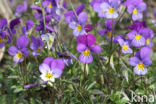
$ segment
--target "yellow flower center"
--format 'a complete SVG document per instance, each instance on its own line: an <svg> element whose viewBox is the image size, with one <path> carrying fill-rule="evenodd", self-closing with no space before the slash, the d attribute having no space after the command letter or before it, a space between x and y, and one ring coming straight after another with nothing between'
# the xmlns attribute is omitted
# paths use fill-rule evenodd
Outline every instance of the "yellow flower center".
<svg viewBox="0 0 156 104"><path fill-rule="evenodd" d="M111 36L111 32L108 32L107 35L108 38L112 37Z"/></svg>
<svg viewBox="0 0 156 104"><path fill-rule="evenodd" d="M128 46L127 45L123 45L122 47L126 52L128 50Z"/></svg>
<svg viewBox="0 0 156 104"><path fill-rule="evenodd" d="M133 11L133 14L137 14L138 12L137 8L136 10L135 8Z"/></svg>
<svg viewBox="0 0 156 104"><path fill-rule="evenodd" d="M137 66L139 70L143 70L144 68L144 64L142 63L138 64Z"/></svg>
<svg viewBox="0 0 156 104"><path fill-rule="evenodd" d="M0 43L4 42L3 41L2 37L0 37Z"/></svg>
<svg viewBox="0 0 156 104"><path fill-rule="evenodd" d="M46 78L50 79L53 75L51 73L47 73L46 76Z"/></svg>
<svg viewBox="0 0 156 104"><path fill-rule="evenodd" d="M53 7L50 3L48 6L50 9L53 8Z"/></svg>
<svg viewBox="0 0 156 104"><path fill-rule="evenodd" d="M38 53L42 51L41 50L39 47L37 50Z"/></svg>
<svg viewBox="0 0 156 104"><path fill-rule="evenodd" d="M87 50L86 50L83 52L84 56L89 56L90 54L90 52L88 48Z"/></svg>
<svg viewBox="0 0 156 104"><path fill-rule="evenodd" d="M114 13L114 8L109 8L108 11L111 15L112 14Z"/></svg>
<svg viewBox="0 0 156 104"><path fill-rule="evenodd" d="M78 25L77 28L78 31L81 31L82 28L81 25Z"/></svg>
<svg viewBox="0 0 156 104"><path fill-rule="evenodd" d="M146 42L147 46L150 42L150 39L147 39Z"/></svg>
<svg viewBox="0 0 156 104"><path fill-rule="evenodd" d="M49 44L52 44L52 40L49 40Z"/></svg>
<svg viewBox="0 0 156 104"><path fill-rule="evenodd" d="M23 54L20 52L18 52L16 56L18 59L22 58Z"/></svg>
<svg viewBox="0 0 156 104"><path fill-rule="evenodd" d="M141 39L141 35L139 34L135 36L136 40L140 40Z"/></svg>

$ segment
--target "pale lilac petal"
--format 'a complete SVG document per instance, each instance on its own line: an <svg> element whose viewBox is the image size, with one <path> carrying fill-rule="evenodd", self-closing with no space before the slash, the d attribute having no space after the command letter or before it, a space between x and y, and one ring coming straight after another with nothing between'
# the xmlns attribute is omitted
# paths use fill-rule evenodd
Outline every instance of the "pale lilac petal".
<svg viewBox="0 0 156 104"><path fill-rule="evenodd" d="M92 63L93 59L92 55L91 54L88 56L84 56L84 54L82 52L81 55L79 57L79 61L83 63Z"/></svg>
<svg viewBox="0 0 156 104"><path fill-rule="evenodd" d="M54 59L52 57L48 57L44 59L43 63L49 65L50 68L51 64L51 63Z"/></svg>
<svg viewBox="0 0 156 104"><path fill-rule="evenodd" d="M148 47L143 47L142 49L141 47L140 54L141 59L149 58L150 54L151 56L151 52L152 50Z"/></svg>
<svg viewBox="0 0 156 104"><path fill-rule="evenodd" d="M138 75L145 75L147 72L147 68L141 69L143 70L138 69L137 65L134 69L134 73Z"/></svg>
<svg viewBox="0 0 156 104"><path fill-rule="evenodd" d="M45 65L44 63L39 66L39 71L43 74L44 74L50 71L50 67L46 64Z"/></svg>
<svg viewBox="0 0 156 104"><path fill-rule="evenodd" d="M143 64L147 65L148 66L152 64L152 60L150 58L146 58L142 60Z"/></svg>
<svg viewBox="0 0 156 104"><path fill-rule="evenodd" d="M132 17L133 20L135 21L143 18L143 14L141 13L136 13L138 14L133 14Z"/></svg>

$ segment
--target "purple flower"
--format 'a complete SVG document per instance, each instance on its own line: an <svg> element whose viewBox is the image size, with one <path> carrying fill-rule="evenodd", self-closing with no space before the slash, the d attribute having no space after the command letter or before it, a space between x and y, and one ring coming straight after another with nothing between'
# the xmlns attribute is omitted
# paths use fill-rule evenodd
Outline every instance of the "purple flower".
<svg viewBox="0 0 156 104"><path fill-rule="evenodd" d="M133 30L131 32L127 34L128 39L131 41L131 45L137 47L139 47L144 46L146 41L143 35L142 34L141 30L137 31Z"/></svg>
<svg viewBox="0 0 156 104"><path fill-rule="evenodd" d="M129 60L129 64L135 67L134 69L134 73L138 75L145 75L147 72L147 68L146 67L152 64L152 61L149 57L151 53L151 49L147 47L143 47L140 51L135 54L135 56L130 58Z"/></svg>
<svg viewBox="0 0 156 104"><path fill-rule="evenodd" d="M109 2L95 3L93 6L94 11L97 12L99 17L102 17L110 19L114 19L118 17L117 9L119 8L120 3L116 0L110 0Z"/></svg>
<svg viewBox="0 0 156 104"><path fill-rule="evenodd" d="M34 51L32 52L33 56L35 56L40 55L43 45L43 43L41 39L42 38L37 38L33 36L32 35L31 41L32 39L32 43L30 44L30 48Z"/></svg>
<svg viewBox="0 0 156 104"><path fill-rule="evenodd" d="M75 37L82 35L84 35L86 33L85 29L85 25L87 21L88 17L88 15L84 12L80 13L78 16L78 20L74 21L73 20L70 24L69 22L69 27L74 30L73 31L74 36L77 36Z"/></svg>
<svg viewBox="0 0 156 104"><path fill-rule="evenodd" d="M42 5L45 9L46 7L46 12L49 13L55 12L56 7L56 3L54 2L49 1L51 0L46 0L42 2Z"/></svg>
<svg viewBox="0 0 156 104"><path fill-rule="evenodd" d="M145 21L140 21L142 22L138 21L134 21L132 25L126 27L129 29L138 31L139 30L143 28L146 28L147 26Z"/></svg>
<svg viewBox="0 0 156 104"><path fill-rule="evenodd" d="M77 59L72 53L68 53L62 54L64 53L57 52L57 53L59 56L64 62L67 66L74 64L73 63L73 57L76 61Z"/></svg>
<svg viewBox="0 0 156 104"><path fill-rule="evenodd" d="M19 63L24 61L24 55L25 57L29 55L29 50L25 47L27 47L29 43L29 39L25 36L24 35L20 36L17 40L17 42L16 46L12 46L8 49L8 53L13 56L14 56L13 60L15 63Z"/></svg>
<svg viewBox="0 0 156 104"><path fill-rule="evenodd" d="M100 36L101 36L105 35L108 40L110 40L112 35L112 31L113 27L111 27L115 25L115 20L113 20L113 24L112 25L112 20L106 20L105 25L106 29L99 30L98 32Z"/></svg>
<svg viewBox="0 0 156 104"><path fill-rule="evenodd" d="M34 23L32 20L27 20L26 22L26 26L23 26L22 29L23 35L28 35L28 31L33 27Z"/></svg>
<svg viewBox="0 0 156 104"><path fill-rule="evenodd" d="M59 78L61 75L63 71L65 65L64 64L63 60L61 59L54 59L51 57L47 57L39 67L39 71L41 72L41 76L40 76L43 81L54 82L55 80L55 78Z"/></svg>
<svg viewBox="0 0 156 104"><path fill-rule="evenodd" d="M16 9L15 14L18 15L26 11L28 6L26 1L24 1L24 3L17 6Z"/></svg>
<svg viewBox="0 0 156 104"><path fill-rule="evenodd" d="M141 0L136 0L138 1L134 0L127 0L125 3L125 4L127 7L127 9L128 13L132 14L132 18L134 21L140 19L142 19L143 16L142 13L146 8L146 4Z"/></svg>
<svg viewBox="0 0 156 104"><path fill-rule="evenodd" d="M154 36L154 31L153 33L152 29L144 28L145 29L141 29L140 32L144 37L146 41L145 44L147 46L151 48L153 46L153 42L152 44L151 40Z"/></svg>
<svg viewBox="0 0 156 104"><path fill-rule="evenodd" d="M133 52L131 48L129 46L129 42L127 41L122 40L124 39L119 39L118 41L120 45L122 48L122 52L125 54L130 53L131 54Z"/></svg>
<svg viewBox="0 0 156 104"><path fill-rule="evenodd" d="M79 61L83 63L92 63L93 59L93 57L91 53L91 52L94 53L100 53L102 49L101 48L99 45L95 45L96 39L92 34L90 34L86 35L80 36L78 40L76 41L78 41L77 50L77 51L81 53L81 55L79 57Z"/></svg>

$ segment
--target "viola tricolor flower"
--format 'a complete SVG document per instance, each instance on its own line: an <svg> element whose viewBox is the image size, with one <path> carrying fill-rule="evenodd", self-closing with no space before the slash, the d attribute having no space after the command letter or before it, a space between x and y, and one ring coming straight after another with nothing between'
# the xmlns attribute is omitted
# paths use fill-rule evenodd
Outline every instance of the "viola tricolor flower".
<svg viewBox="0 0 156 104"><path fill-rule="evenodd" d="M142 11L143 12L145 9L146 11L146 4L141 0L136 0L138 1L134 0L127 0L125 3L125 4L127 7L127 9L128 13L132 14L132 18L134 21L140 19L144 18L143 17Z"/></svg>
<svg viewBox="0 0 156 104"><path fill-rule="evenodd" d="M43 44L43 43L41 39L42 38L37 38L33 36L32 35L31 41L32 39L32 43L30 44L30 48L34 51L32 52L33 56L41 55L40 54L42 50Z"/></svg>
<svg viewBox="0 0 156 104"><path fill-rule="evenodd" d="M39 67L39 71L41 72L41 76L40 76L43 81L54 82L55 80L55 79L60 77L63 71L65 65L64 64L63 60L61 59L54 59L51 57L47 57Z"/></svg>
<svg viewBox="0 0 156 104"><path fill-rule="evenodd" d="M16 46L12 46L8 49L8 53L13 56L14 56L13 60L15 63L19 63L24 61L24 55L26 58L29 54L29 50L25 47L27 47L29 43L29 39L25 36L24 35L20 36L17 40L17 42Z"/></svg>
<svg viewBox="0 0 156 104"><path fill-rule="evenodd" d="M28 35L28 31L32 28L34 24L32 20L27 20L26 22L26 26L23 26L22 29L23 35Z"/></svg>
<svg viewBox="0 0 156 104"><path fill-rule="evenodd" d="M73 59L77 60L77 58L71 53L63 53L65 54L58 52L57 53L59 56L64 62L67 66L74 64L73 63Z"/></svg>
<svg viewBox="0 0 156 104"><path fill-rule="evenodd" d="M129 42L127 41L122 40L124 39L119 39L118 41L120 45L122 48L122 52L125 54L130 53L131 54L133 52L131 48L129 46Z"/></svg>
<svg viewBox="0 0 156 104"><path fill-rule="evenodd" d="M143 29L141 29L141 33L144 37L146 41L145 44L147 46L151 48L153 45L152 41L150 40L154 37L154 33L151 29L145 28Z"/></svg>
<svg viewBox="0 0 156 104"><path fill-rule="evenodd" d="M136 30L132 30L131 32L127 34L128 39L131 41L131 45L137 47L139 47L144 46L146 41L143 35L142 36L142 32L141 31L143 30L135 31Z"/></svg>
<svg viewBox="0 0 156 104"><path fill-rule="evenodd" d="M146 67L152 64L152 60L149 58L151 53L151 49L148 47L143 47L140 51L135 54L135 56L130 58L129 60L129 64L135 67L134 69L134 73L138 75L145 75L147 72L147 68Z"/></svg>
<svg viewBox="0 0 156 104"><path fill-rule="evenodd" d="M88 15L84 12L83 12L78 15L78 19L74 21L73 20L70 24L69 22L69 27L74 30L73 31L74 36L77 36L75 37L82 35L83 35L86 33L85 29L85 25L87 21L88 17Z"/></svg>
<svg viewBox="0 0 156 104"><path fill-rule="evenodd" d="M113 26L115 25L115 21L114 19L112 24L112 20L106 20L105 25L106 29L99 30L98 32L100 36L101 36L105 35L107 40L111 40L112 32Z"/></svg>
<svg viewBox="0 0 156 104"><path fill-rule="evenodd" d="M46 46L47 44L46 48L48 48L50 50L51 49L54 42L55 36L55 34L48 33L41 35L42 42L43 41L44 41L47 43Z"/></svg>
<svg viewBox="0 0 156 104"><path fill-rule="evenodd" d="M77 51L81 53L81 55L79 57L79 61L83 63L91 63L93 61L93 57L91 53L100 53L102 50L100 46L99 45L95 45L96 39L94 36L95 35L89 34L87 35L85 35L78 37L77 42L78 40Z"/></svg>
<svg viewBox="0 0 156 104"><path fill-rule="evenodd" d="M95 3L93 6L94 11L97 12L99 17L102 17L110 19L114 19L118 17L117 9L119 8L119 4L121 4L116 0L111 0L113 1L99 3Z"/></svg>

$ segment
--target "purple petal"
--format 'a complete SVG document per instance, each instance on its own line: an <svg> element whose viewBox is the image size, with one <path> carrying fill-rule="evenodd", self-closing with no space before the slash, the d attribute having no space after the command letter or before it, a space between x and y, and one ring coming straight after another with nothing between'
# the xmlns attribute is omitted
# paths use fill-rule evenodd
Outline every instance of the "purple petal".
<svg viewBox="0 0 156 104"><path fill-rule="evenodd" d="M78 20L81 24L85 24L88 18L88 17L87 13L83 12L78 15Z"/></svg>
<svg viewBox="0 0 156 104"><path fill-rule="evenodd" d="M132 32L131 30L131 32L127 34L127 36L130 40L134 39L134 38L137 33L137 32L133 30Z"/></svg>
<svg viewBox="0 0 156 104"><path fill-rule="evenodd" d="M98 33L101 37L102 36L106 34L107 32L107 30L105 29L101 30L99 30Z"/></svg>
<svg viewBox="0 0 156 104"><path fill-rule="evenodd" d="M58 69L63 70L65 66L65 65L63 60L61 59L56 59L52 61L51 64L51 68L54 72L55 69L60 70Z"/></svg>
<svg viewBox="0 0 156 104"><path fill-rule="evenodd" d="M138 14L133 14L132 17L133 20L135 21L143 18L143 14L141 13L136 13Z"/></svg>
<svg viewBox="0 0 156 104"><path fill-rule="evenodd" d="M147 65L148 66L152 64L152 60L150 58L146 58L142 60L143 64Z"/></svg>
<svg viewBox="0 0 156 104"><path fill-rule="evenodd" d="M17 47L13 46L12 46L8 49L8 53L11 55L16 55L18 51Z"/></svg>
<svg viewBox="0 0 156 104"><path fill-rule="evenodd" d="M48 57L44 59L43 63L47 64L47 66L48 64L50 68L51 64L51 63L54 59L52 57Z"/></svg>
<svg viewBox="0 0 156 104"><path fill-rule="evenodd" d="M129 64L133 66L136 66L139 62L140 64L140 60L136 57L131 57L129 60Z"/></svg>
<svg viewBox="0 0 156 104"><path fill-rule="evenodd" d="M84 44L79 43L77 46L77 50L78 52L82 52L86 50L87 48L88 47Z"/></svg>
<svg viewBox="0 0 156 104"><path fill-rule="evenodd" d="M94 45L93 48L92 46L90 50L94 53L99 53L103 50L102 49L99 45Z"/></svg>
<svg viewBox="0 0 156 104"><path fill-rule="evenodd" d="M21 49L22 52L25 57L27 57L29 54L29 50L26 48Z"/></svg>
<svg viewBox="0 0 156 104"><path fill-rule="evenodd" d="M17 41L17 47L21 49L24 48L26 48L29 43L29 39L24 35L23 35L19 37Z"/></svg>
<svg viewBox="0 0 156 104"><path fill-rule="evenodd" d="M151 55L151 51L153 51L148 47L143 47L142 49L141 47L140 54L141 59L143 59L147 58Z"/></svg>

